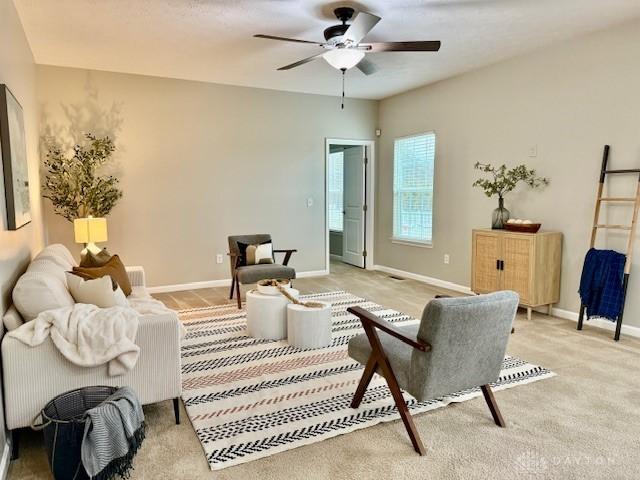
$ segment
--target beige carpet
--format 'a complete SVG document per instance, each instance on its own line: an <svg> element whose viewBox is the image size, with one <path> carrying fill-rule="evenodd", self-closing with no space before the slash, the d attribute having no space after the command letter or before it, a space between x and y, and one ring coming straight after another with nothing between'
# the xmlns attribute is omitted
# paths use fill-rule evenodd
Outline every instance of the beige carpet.
<svg viewBox="0 0 640 480"><path fill-rule="evenodd" d="M386 423L217 472L210 471L196 435L187 420L180 426L174 426L171 401L144 409L150 426L148 436L136 460L133 479L329 479L429 478L434 479L639 479L640 475L640 340L623 337L619 343L613 343L609 333L588 327L581 333L575 331L575 323L538 314L529 322L520 314L507 353L552 369L559 376L520 388L497 392L496 398L508 424L507 430L493 425L481 398L418 415L416 421L428 454L421 458L413 452L401 422ZM410 280L398 281L379 273L370 273L336 264L337 273L327 277L302 279L295 283L304 293L343 289L414 316L419 315L424 303L441 291ZM24 435L21 458L11 465L9 479L49 479L45 455L38 434ZM217 288L159 296L174 308L198 307L223 302L227 289Z"/></svg>

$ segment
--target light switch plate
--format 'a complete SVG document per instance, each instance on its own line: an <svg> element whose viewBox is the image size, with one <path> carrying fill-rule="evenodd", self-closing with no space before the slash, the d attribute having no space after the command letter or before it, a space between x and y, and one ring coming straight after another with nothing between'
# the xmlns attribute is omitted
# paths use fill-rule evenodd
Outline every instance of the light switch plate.
<svg viewBox="0 0 640 480"><path fill-rule="evenodd" d="M529 148L528 155L530 157L537 157L537 145L534 145Z"/></svg>
<svg viewBox="0 0 640 480"><path fill-rule="evenodd" d="M448 254L444 254L444 264L449 264L450 262L450 255Z"/></svg>
<svg viewBox="0 0 640 480"><path fill-rule="evenodd" d="M313 205L313 198L309 197L307 200L307 207L312 207Z"/></svg>
<svg viewBox="0 0 640 480"><path fill-rule="evenodd" d="M216 261L218 264L222 264L223 262L223 255L221 254L217 254L216 257Z"/></svg>

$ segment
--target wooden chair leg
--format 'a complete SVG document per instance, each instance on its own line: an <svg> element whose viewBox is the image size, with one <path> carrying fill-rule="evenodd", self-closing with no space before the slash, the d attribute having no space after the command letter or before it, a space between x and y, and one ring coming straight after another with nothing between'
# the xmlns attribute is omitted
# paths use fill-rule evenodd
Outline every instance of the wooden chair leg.
<svg viewBox="0 0 640 480"><path fill-rule="evenodd" d="M376 370L377 366L377 361L374 354L372 353L369 358L366 365L362 376L355 393L353 399L351 403L351 408L358 408L360 405L367 388Z"/></svg>
<svg viewBox="0 0 640 480"><path fill-rule="evenodd" d="M395 376L387 359L385 357L385 362L380 365L380 366L399 412L415 451L421 455L425 455L426 452L405 401Z"/></svg>
<svg viewBox="0 0 640 480"><path fill-rule="evenodd" d="M230 294L229 298L230 300L233 299L234 292L236 280L235 276L233 277L232 278L232 282L230 290Z"/></svg>
<svg viewBox="0 0 640 480"><path fill-rule="evenodd" d="M236 289L237 301L238 309L240 309L242 308L241 297L240 287L240 283L238 279L236 279Z"/></svg>
<svg viewBox="0 0 640 480"><path fill-rule="evenodd" d="M415 451L421 455L425 455L425 450L417 430L410 414L394 373L385 353L379 338L374 328L363 323L364 329L372 349L372 354L386 381L400 415L411 441Z"/></svg>
<svg viewBox="0 0 640 480"><path fill-rule="evenodd" d="M489 408L495 423L499 426L504 428L506 427L506 423L503 418L499 409L496 401L492 391L489 385L482 385L481 388L484 398Z"/></svg>

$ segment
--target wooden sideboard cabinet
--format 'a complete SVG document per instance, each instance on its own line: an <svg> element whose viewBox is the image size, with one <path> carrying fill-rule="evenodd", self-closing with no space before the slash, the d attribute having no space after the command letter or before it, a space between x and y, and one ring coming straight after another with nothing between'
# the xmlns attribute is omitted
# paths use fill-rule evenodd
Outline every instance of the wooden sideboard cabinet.
<svg viewBox="0 0 640 480"><path fill-rule="evenodd" d="M520 305L527 308L527 315L530 320L532 308L547 305L550 314L552 304L558 303L560 294L560 285L562 245L562 234L558 232L539 232L535 234L510 232L505 230L489 230L480 229L472 231L472 289L476 294L488 293L500 290L512 290L520 294Z"/></svg>

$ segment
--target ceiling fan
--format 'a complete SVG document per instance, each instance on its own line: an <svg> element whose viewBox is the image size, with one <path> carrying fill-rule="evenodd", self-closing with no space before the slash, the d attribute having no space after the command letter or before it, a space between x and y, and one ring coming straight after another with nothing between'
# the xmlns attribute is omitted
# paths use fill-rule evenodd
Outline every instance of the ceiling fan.
<svg viewBox="0 0 640 480"><path fill-rule="evenodd" d="M365 58L366 53L372 53L396 51L415 52L419 51L434 52L439 50L441 41L413 41L395 42L361 43L364 38L382 18L366 12L358 12L350 25L346 23L354 16L355 10L349 7L339 7L334 10L334 14L343 23L329 27L324 30L325 42L318 42L261 34L254 35L254 37L275 40L300 43L313 44L321 47L324 51L315 55L285 66L278 68L278 70L289 70L322 57L333 67L343 72L355 66L367 76L377 71L376 65Z"/></svg>

